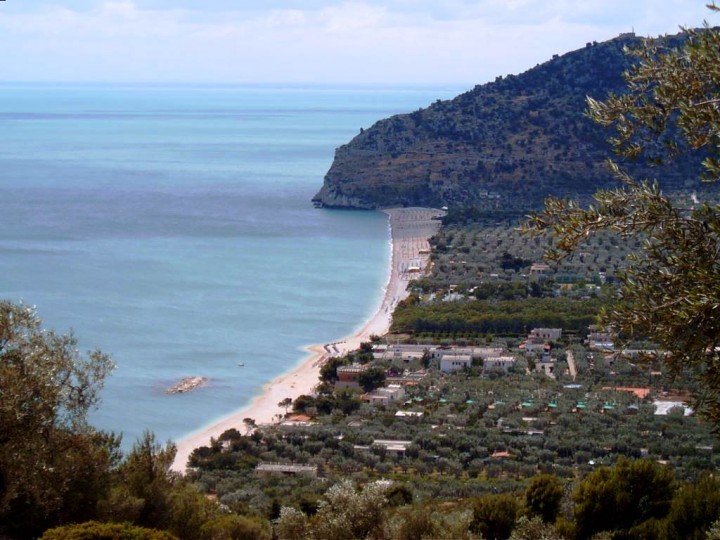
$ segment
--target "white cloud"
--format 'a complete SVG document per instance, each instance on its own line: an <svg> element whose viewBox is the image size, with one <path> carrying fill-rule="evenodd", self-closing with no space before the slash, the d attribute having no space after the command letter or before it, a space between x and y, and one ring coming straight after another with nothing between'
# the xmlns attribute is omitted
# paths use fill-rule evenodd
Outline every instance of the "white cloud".
<svg viewBox="0 0 720 540"><path fill-rule="evenodd" d="M679 0L632 1L622 0L550 0L542 2L527 0L386 0L351 0L340 2L316 0L267 0L263 3L238 1L212 0L213 10L204 9L207 3L182 0L118 0L112 1L72 0L34 3L34 10L16 0L0 3L0 48L11 53L0 56L0 76L7 80L104 80L250 82L385 82L394 84L459 82L470 85L492 79L497 75L522 71L559 53L583 46L587 41L603 40L634 27L638 33L653 35L676 31L679 24L700 25L703 18L713 18L701 3Z"/></svg>

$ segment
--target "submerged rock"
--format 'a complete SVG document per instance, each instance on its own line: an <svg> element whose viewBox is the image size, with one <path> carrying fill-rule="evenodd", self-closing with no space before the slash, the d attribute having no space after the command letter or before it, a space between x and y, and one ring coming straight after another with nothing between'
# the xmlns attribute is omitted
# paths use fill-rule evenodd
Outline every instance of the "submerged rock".
<svg viewBox="0 0 720 540"><path fill-rule="evenodd" d="M175 394L188 392L193 390L207 382L209 378L203 377L185 377L177 383L166 390L166 394Z"/></svg>

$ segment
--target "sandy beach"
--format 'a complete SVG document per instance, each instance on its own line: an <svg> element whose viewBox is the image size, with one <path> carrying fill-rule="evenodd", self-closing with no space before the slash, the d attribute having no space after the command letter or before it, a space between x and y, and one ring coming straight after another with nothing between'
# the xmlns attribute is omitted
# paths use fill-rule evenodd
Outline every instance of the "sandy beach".
<svg viewBox="0 0 720 540"><path fill-rule="evenodd" d="M396 304L408 295L407 282L422 274L429 262L429 238L439 229L439 222L436 218L444 213L440 210L424 208L394 208L383 210L389 217L392 247L391 254L391 271L382 302L373 316L355 333L332 343L313 345L306 348L308 354L296 367L272 380L263 388L263 392L245 407L220 420L202 428L177 442L177 454L171 469L184 473L190 453L196 448L207 445L212 437L217 437L225 431L232 428L245 432L244 418L252 418L258 426L277 422L286 411L277 404L285 398L294 399L300 395L311 393L318 381L320 367L328 357L341 355L356 349L373 335L384 335L389 330L392 312Z"/></svg>

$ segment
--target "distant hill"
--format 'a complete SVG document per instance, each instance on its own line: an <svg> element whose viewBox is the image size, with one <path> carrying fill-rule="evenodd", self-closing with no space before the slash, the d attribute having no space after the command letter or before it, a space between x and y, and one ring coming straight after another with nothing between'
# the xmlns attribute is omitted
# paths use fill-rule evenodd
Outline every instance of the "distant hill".
<svg viewBox="0 0 720 540"><path fill-rule="evenodd" d="M339 208L372 208L403 205L467 207L507 211L537 208L548 194L585 198L598 188L614 183L603 162L611 154L606 139L611 133L584 117L587 96L603 99L609 92L622 93L626 86L622 74L633 60L623 52L623 48L639 46L642 40L631 34L625 34L606 42L587 44L584 48L559 56L520 75L499 77L493 82L479 86L448 101L439 100L425 109L381 120L336 150L335 159L318 194L313 199L316 205ZM698 165L685 158L662 170L663 188L670 191L697 186ZM636 163L627 166L635 175L653 177L653 170L647 164ZM670 46L678 45L685 37L681 34L667 38Z"/></svg>

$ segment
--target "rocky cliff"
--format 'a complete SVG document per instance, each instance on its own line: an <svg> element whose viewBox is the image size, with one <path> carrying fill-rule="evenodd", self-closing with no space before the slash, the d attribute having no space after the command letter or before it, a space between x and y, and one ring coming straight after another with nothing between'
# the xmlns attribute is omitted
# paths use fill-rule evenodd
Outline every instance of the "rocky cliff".
<svg viewBox="0 0 720 540"><path fill-rule="evenodd" d="M520 75L505 77L475 88L451 100L435 102L427 108L381 120L336 150L334 161L325 178L322 188L313 200L316 205L337 208L372 208L409 205L440 206L475 206L486 209L519 210L537 208L548 194L585 198L599 187L614 183L603 161L611 154L605 139L611 134L584 116L586 95L601 99L611 92L620 93L626 87L622 74L631 64L622 48L640 45L641 40L633 35L624 35L604 43L589 43L582 49L552 59ZM694 164L681 160L669 170L663 170L664 188L683 188L686 178L692 179L697 170ZM636 163L627 165L634 174L652 177L653 171L647 164ZM676 44L683 36L668 38L670 45Z"/></svg>

